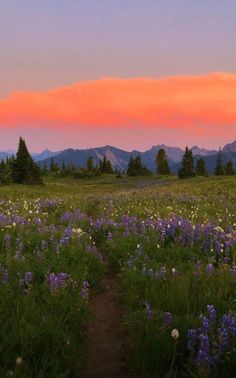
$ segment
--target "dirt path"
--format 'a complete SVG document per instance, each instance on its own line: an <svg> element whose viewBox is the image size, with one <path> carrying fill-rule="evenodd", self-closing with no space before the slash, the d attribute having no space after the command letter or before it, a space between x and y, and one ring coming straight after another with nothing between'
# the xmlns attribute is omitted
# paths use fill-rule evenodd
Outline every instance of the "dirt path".
<svg viewBox="0 0 236 378"><path fill-rule="evenodd" d="M115 377L120 378L135 378L135 376L128 372L128 369L125 362L123 346L124 338L124 334L122 329L121 322L124 312L121 303L121 299L120 282L117 276L106 275L102 282L102 292L92 298L91 303L91 310L94 317L90 323L88 331L88 358L86 378L111 378Z"/></svg>

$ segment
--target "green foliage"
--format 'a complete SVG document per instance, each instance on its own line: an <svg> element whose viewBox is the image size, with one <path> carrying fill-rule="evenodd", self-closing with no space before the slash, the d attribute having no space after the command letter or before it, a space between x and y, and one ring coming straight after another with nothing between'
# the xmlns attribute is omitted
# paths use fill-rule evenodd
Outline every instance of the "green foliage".
<svg viewBox="0 0 236 378"><path fill-rule="evenodd" d="M224 169L222 160L221 155L221 149L219 149L217 157L216 165L214 173L217 177L218 176L224 175Z"/></svg>
<svg viewBox="0 0 236 378"><path fill-rule="evenodd" d="M230 160L225 164L224 169L224 171L225 175L229 175L228 176L236 174L235 173L235 171L233 166L233 162Z"/></svg>
<svg viewBox="0 0 236 378"><path fill-rule="evenodd" d="M105 155L103 159L104 160L100 160L100 164L99 165L101 173L114 174L114 171L111 163L110 160L107 159Z"/></svg>
<svg viewBox="0 0 236 378"><path fill-rule="evenodd" d="M4 185L12 183L12 167L14 163L14 158L12 157L11 159L7 158L6 161L2 160L0 164L0 184Z"/></svg>
<svg viewBox="0 0 236 378"><path fill-rule="evenodd" d="M93 158L91 157L89 157L87 163L87 171L91 173L95 171L95 167L94 165Z"/></svg>
<svg viewBox="0 0 236 378"><path fill-rule="evenodd" d="M184 155L182 160L181 167L178 172L179 179L190 178L195 176L194 171L194 167L193 156L192 151L187 148L189 147L186 147Z"/></svg>
<svg viewBox="0 0 236 378"><path fill-rule="evenodd" d="M157 174L164 175L170 175L170 170L168 162L168 158L166 153L164 149L160 149L158 152L156 159L157 173Z"/></svg>
<svg viewBox="0 0 236 378"><path fill-rule="evenodd" d="M42 184L41 173L40 169L34 162L31 156L28 151L25 141L20 137L18 149L15 160L13 161L12 168L12 177L14 182L20 184Z"/></svg>
<svg viewBox="0 0 236 378"><path fill-rule="evenodd" d="M142 165L140 154L138 156L134 158L131 155L130 160L128 165L127 174L129 176L147 176L152 174L152 172L147 169L148 168Z"/></svg>
<svg viewBox="0 0 236 378"><path fill-rule="evenodd" d="M0 237L0 337L0 376L37 377L71 377L84 376L81 368L86 362L83 350L85 333L90 315L88 299L81 297L81 289L84 281L89 281L92 291L97 291L104 268L99 258L100 251L104 256L110 273L118 272L121 279L126 316L122 321L126 331L124 340L130 365L135 371L133 376L168 377L176 346L176 353L170 377L203 377L216 378L233 376L236 364L236 355L232 348L216 369L212 369L204 375L196 369L187 347L187 331L200 325L199 314L206 315L206 305L213 304L217 310L217 322L226 312L236 316L235 289L235 273L236 251L233 243L233 249L227 252L228 245L224 238L233 242L236 220L235 207L236 177L212 177L205 179L199 177L187 180L142 178L124 178L120 183L115 176L100 177L96 180L53 179L49 173L44 187L13 185L1 187L0 215L1 230ZM218 233L222 239L218 250L212 239L202 239L198 236L199 228L214 224L214 237ZM65 286L52 290L49 284L49 274L66 272L70 276ZM165 233L174 217L180 219L175 232L166 237ZM20 282L26 272L32 272L33 279L27 284ZM189 221L197 228L187 228L183 236L178 230ZM151 226L159 224L161 219L165 220L163 234ZM166 311L172 314L171 324L164 324L163 316ZM178 329L179 335L177 341L170 335L173 328ZM16 365L17 356L23 361ZM180 237L186 237L186 246ZM209 264L214 267L212 271L208 271ZM195 234L195 239L187 240ZM216 251L219 258L215 261ZM6 270L9 276L7 281Z"/></svg>
<svg viewBox="0 0 236 378"><path fill-rule="evenodd" d="M205 166L205 160L203 158L199 158L196 163L195 172L196 175L199 176L208 176L208 173Z"/></svg>

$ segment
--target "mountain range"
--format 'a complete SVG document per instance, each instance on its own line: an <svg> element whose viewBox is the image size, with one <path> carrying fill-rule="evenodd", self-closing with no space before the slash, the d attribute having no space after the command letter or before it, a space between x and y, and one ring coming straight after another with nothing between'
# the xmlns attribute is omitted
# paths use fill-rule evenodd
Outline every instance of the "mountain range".
<svg viewBox="0 0 236 378"><path fill-rule="evenodd" d="M162 144L151 147L148 151L142 152L136 150L130 151L126 151L109 145L102 147L86 149L68 149L61 151L53 152L49 150L44 150L43 152L36 154L32 154L33 158L42 165L46 164L49 167L52 157L59 166L62 166L63 162L68 165L73 163L76 167L80 166L85 167L89 157L93 157L94 163L99 165L99 160L106 156L111 162L114 168L121 171L126 170L127 168L130 157L140 155L142 160L143 164L153 171L155 171L155 160L159 149L164 148L167 154L170 167L172 172L176 173L180 165L184 152L184 150L178 147L167 146ZM194 145L191 149L196 160L201 157L205 160L207 170L211 175L214 171L217 157L217 150L209 150ZM222 160L224 164L229 160L232 160L235 168L236 168L236 140L231 143L227 144L222 148L221 153ZM7 151L0 151L0 160L12 155L13 151L5 150Z"/></svg>

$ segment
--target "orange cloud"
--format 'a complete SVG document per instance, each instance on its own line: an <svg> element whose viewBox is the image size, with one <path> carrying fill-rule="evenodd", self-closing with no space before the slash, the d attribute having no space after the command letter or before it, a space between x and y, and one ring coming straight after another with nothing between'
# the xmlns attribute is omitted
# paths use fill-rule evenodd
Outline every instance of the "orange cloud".
<svg viewBox="0 0 236 378"><path fill-rule="evenodd" d="M234 131L236 124L236 74L217 73L204 76L184 76L159 79L144 78L122 79L108 78L92 81L80 82L74 85L44 92L14 93L4 100L0 100L0 125L11 127L23 126L60 127L65 125L79 128L80 125L91 127L101 126L110 127L132 127L136 126L180 128L184 129L193 128L200 134L204 132L205 128L216 128L220 129L224 126Z"/></svg>

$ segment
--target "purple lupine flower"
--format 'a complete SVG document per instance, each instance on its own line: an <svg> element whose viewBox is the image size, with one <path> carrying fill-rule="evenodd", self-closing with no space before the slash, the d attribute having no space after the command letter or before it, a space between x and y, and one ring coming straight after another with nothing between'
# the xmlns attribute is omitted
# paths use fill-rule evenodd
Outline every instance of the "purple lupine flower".
<svg viewBox="0 0 236 378"><path fill-rule="evenodd" d="M145 309L146 316L148 320L152 320L153 318L153 310L151 304L146 301L145 303L144 301Z"/></svg>
<svg viewBox="0 0 236 378"><path fill-rule="evenodd" d="M195 350L197 339L197 330L195 329L189 329L187 335L187 347L190 352L195 352Z"/></svg>
<svg viewBox="0 0 236 378"><path fill-rule="evenodd" d="M27 272L22 275L19 272L18 274L19 278L19 282L20 286L29 286L31 283L33 279L33 275L32 272Z"/></svg>
<svg viewBox="0 0 236 378"><path fill-rule="evenodd" d="M6 243L9 243L11 240L11 236L8 234L6 234L4 239Z"/></svg>
<svg viewBox="0 0 236 378"><path fill-rule="evenodd" d="M205 334L201 334L198 336L199 340L199 349L197 354L196 361L197 366L209 368L211 363L210 351L210 347L209 336Z"/></svg>
<svg viewBox="0 0 236 378"><path fill-rule="evenodd" d="M208 264L206 268L206 272L208 276L209 275L213 273L214 272L214 268L213 264Z"/></svg>
<svg viewBox="0 0 236 378"><path fill-rule="evenodd" d="M7 270L4 270L2 274L2 283L4 284L8 284L10 280L9 275Z"/></svg>
<svg viewBox="0 0 236 378"><path fill-rule="evenodd" d="M90 286L88 281L84 281L82 287L80 291L80 294L81 298L86 299L88 300L89 298L89 290Z"/></svg>
<svg viewBox="0 0 236 378"><path fill-rule="evenodd" d="M216 310L214 306L212 305L207 305L207 309L210 322L214 324L216 321Z"/></svg>
<svg viewBox="0 0 236 378"><path fill-rule="evenodd" d="M163 319L164 325L169 326L171 325L172 321L172 314L169 312L164 312L163 317Z"/></svg>
<svg viewBox="0 0 236 378"><path fill-rule="evenodd" d="M67 284L68 278L69 280L69 275L66 273L62 272L57 275L54 273L49 274L48 279L48 281L51 291L57 291L58 289L65 288Z"/></svg>
<svg viewBox="0 0 236 378"><path fill-rule="evenodd" d="M29 286L31 283L33 279L33 275L32 272L26 272L24 275L24 281L27 286Z"/></svg>

